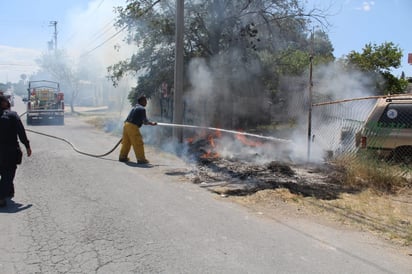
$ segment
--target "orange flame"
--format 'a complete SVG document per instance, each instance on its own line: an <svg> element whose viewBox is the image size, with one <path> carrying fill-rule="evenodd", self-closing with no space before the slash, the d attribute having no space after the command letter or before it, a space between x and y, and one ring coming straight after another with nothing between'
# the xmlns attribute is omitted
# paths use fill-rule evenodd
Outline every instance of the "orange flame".
<svg viewBox="0 0 412 274"><path fill-rule="evenodd" d="M236 139L237 139L244 144L248 146L255 147L260 146L264 143L258 141L254 141L249 139L247 139L245 135L238 133L240 134L236 134Z"/></svg>
<svg viewBox="0 0 412 274"><path fill-rule="evenodd" d="M216 158L220 157L219 153L215 151L216 145L216 139L218 139L222 136L222 132L220 130L216 130L210 133L206 131L200 132L202 133L195 137L187 138L186 141L190 144L192 144L198 140L207 140L209 145L208 149L207 150L204 154L199 157L204 159L209 158ZM263 143L258 141L254 141L249 139L244 135L240 133L239 133L235 135L236 139L238 140L245 145L252 147L255 147L263 145Z"/></svg>
<svg viewBox="0 0 412 274"><path fill-rule="evenodd" d="M219 156L219 154L217 152L213 151L216 146L215 142L215 138L219 138L221 136L221 132L219 131L214 131L214 132L208 135L207 138L208 141L210 145L211 149L203 154L201 157L202 158L218 158Z"/></svg>
<svg viewBox="0 0 412 274"><path fill-rule="evenodd" d="M190 144L192 144L194 142L195 138L193 137L189 138L187 138L186 141Z"/></svg>

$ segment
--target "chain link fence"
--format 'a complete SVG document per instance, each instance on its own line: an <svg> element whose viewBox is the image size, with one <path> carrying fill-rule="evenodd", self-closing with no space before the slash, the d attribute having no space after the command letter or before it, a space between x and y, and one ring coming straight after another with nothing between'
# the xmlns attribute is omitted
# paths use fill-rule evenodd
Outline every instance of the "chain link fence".
<svg viewBox="0 0 412 274"><path fill-rule="evenodd" d="M412 96L394 96L392 97L370 97L314 104L312 106L312 144L325 150L329 159L335 159L343 157L351 159L362 157L367 157L368 159L387 163L388 165L400 167L412 175Z"/></svg>

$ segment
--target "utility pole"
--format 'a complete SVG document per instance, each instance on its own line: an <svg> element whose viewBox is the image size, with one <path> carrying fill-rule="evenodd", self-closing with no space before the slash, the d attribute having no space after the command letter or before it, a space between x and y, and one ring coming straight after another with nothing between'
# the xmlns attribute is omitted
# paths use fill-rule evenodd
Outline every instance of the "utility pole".
<svg viewBox="0 0 412 274"><path fill-rule="evenodd" d="M54 28L54 49L56 54L57 50L57 21L51 21L49 22L49 26L55 27Z"/></svg>
<svg viewBox="0 0 412 274"><path fill-rule="evenodd" d="M183 102L182 98L183 92L183 64L184 66L183 57L183 47L184 39L183 41L184 18L184 0L176 0L176 23L175 62L174 85L174 97L173 120L173 124L183 124ZM173 138L180 143L184 142L183 141L183 132L181 127L173 127Z"/></svg>
<svg viewBox="0 0 412 274"><path fill-rule="evenodd" d="M310 58L309 79L309 94L308 99L309 103L308 118L308 134L307 155L307 160L309 163L310 159L311 149L312 136L312 94L313 82L312 78L313 64L313 52L314 34L312 30L311 39L311 49Z"/></svg>

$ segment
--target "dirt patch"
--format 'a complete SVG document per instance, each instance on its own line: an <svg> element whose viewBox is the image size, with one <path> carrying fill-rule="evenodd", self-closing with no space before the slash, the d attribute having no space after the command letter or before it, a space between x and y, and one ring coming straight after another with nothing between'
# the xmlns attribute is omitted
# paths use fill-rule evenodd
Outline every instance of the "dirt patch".
<svg viewBox="0 0 412 274"><path fill-rule="evenodd" d="M412 190L408 189L395 195L383 195L367 189L358 189L344 184L345 173L340 167L330 164L298 165L274 161L266 164L254 164L233 159L217 158L200 158L194 172L193 182L210 191L268 216L282 214L286 216L293 216L316 219L317 222L324 222L330 225L344 226L369 231L395 243L406 246L412 245Z"/></svg>

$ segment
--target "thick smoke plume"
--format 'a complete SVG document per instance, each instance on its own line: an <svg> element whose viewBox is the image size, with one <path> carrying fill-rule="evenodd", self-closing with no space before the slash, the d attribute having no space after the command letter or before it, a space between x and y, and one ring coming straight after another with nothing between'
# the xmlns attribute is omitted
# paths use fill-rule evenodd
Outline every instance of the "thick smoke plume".
<svg viewBox="0 0 412 274"><path fill-rule="evenodd" d="M270 101L258 80L261 74L261 69L257 62L250 62L239 65L239 54L235 50L230 53L214 57L207 61L200 58L192 59L185 74L189 77L190 88L186 91L184 99L185 109L185 123L192 125L217 127L242 131L249 128L255 128L258 122L264 120L282 125L271 131L266 130L263 135L286 140L281 142L261 140L257 137L246 137L257 144L253 145L241 141L236 134L226 134L216 141L214 149L223 157L240 158L261 162L279 160L298 162L308 160L308 146L310 146L310 161L323 161L326 150L331 150L329 139L338 140L341 125L324 118L328 117L365 119L356 113L346 115L336 111L337 106L330 114L328 109L317 108L313 110L312 125L314 138L308 138L309 84L309 73L296 77L283 77L280 81L280 93L276 101ZM136 49L125 45L121 34L105 43L105 39L115 34L117 30L108 28L108 36L102 37L89 35L93 32L92 25L95 29L103 30L113 22L112 2L104 8L105 2L95 1L90 4L86 13L74 11L71 15L75 37L69 42L80 63L88 64L90 70L99 75L105 75L106 67L131 56ZM337 64L313 68L313 101L329 101L372 95L371 82L365 75L355 71L345 71ZM187 146L178 146L172 142L165 142L163 135L170 136L170 129L160 128L142 127L147 143L157 144L170 151L184 153L188 151ZM130 107L126 97L129 90L136 82L135 78L132 82L126 82L123 86L123 91L118 93L124 107L117 122L121 125ZM201 132L194 130L185 130L185 138L201 134ZM103 8L107 11L107 15L94 18ZM158 102L151 101L148 107L149 118L157 119L151 115L150 105ZM113 51L114 47L120 51ZM86 23L92 20L93 24ZM98 47L103 42L104 46Z"/></svg>
<svg viewBox="0 0 412 274"><path fill-rule="evenodd" d="M284 77L282 84L282 96L284 101L274 102L275 114L265 111L268 107L267 101L262 93L256 92L255 100L242 102L240 99L242 94L237 94L229 82L235 77L228 72L220 70L223 67L213 66L219 62L208 64L203 59L193 59L188 71L192 88L186 95L185 99L193 108L194 124L206 126L212 126L215 118L220 116L215 113L220 108L213 104L212 98L221 98L227 100L222 103L227 108L231 108L232 116L223 117L231 122L221 124L228 124L233 123L234 117L240 118L244 115L272 115L271 120L285 124L292 119L296 122L293 126L266 132L265 136L277 137L291 142L273 142L256 138L250 138L257 142L262 141L260 145L250 145L240 141L235 135L231 136L226 135L215 142L214 150L224 157L248 159L259 163L276 160L303 162L308 160L316 162L324 161L327 151L336 149L338 145L343 121L356 119L360 121L364 120L374 102L366 100L357 112L348 111L349 105L338 104L327 107L314 107L312 114L312 135L308 138L309 84L309 73L299 77ZM346 71L337 64L328 65L314 68L312 93L314 103L371 96L373 92L372 80L366 75L356 71ZM253 83L254 74L241 74L239 81ZM250 88L251 91L260 89L261 87Z"/></svg>

